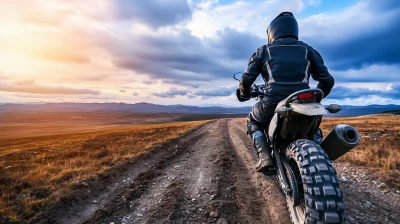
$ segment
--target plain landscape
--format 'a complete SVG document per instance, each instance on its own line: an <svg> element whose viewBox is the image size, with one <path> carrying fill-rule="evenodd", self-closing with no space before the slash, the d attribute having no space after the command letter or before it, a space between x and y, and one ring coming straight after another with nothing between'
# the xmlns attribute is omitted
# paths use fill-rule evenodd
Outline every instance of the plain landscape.
<svg viewBox="0 0 400 224"><path fill-rule="evenodd" d="M2 110L0 120L0 223L67 223L128 223L153 223L157 220L162 223L214 223L218 222L239 223L288 223L286 204L275 179L255 172L253 168L255 157L250 141L246 135L245 115L236 114L135 113L124 111L49 112L37 111L6 111ZM326 118L321 125L325 136L336 124L345 123L354 126L361 134L361 144L334 164L341 180L347 206L349 223L396 223L400 218L397 213L400 208L400 117L391 112L380 115Z"/></svg>
<svg viewBox="0 0 400 224"><path fill-rule="evenodd" d="M400 1L348 0L151 0L147 1L133 0L0 0L0 224L275 224L340 222L355 224L400 224ZM306 103L279 112L294 114L278 124L281 132L271 143L280 151L273 153L274 168L280 172L262 173L254 171L259 158L247 130L246 118L257 102L261 112L267 108L259 101L282 99L293 93L287 103ZM322 146L329 152L325 154L312 140L306 123L316 120L296 113L326 112L310 102L320 102L328 110L339 113L325 113L321 125L325 138L336 125L345 124L354 126L361 136L340 125L342 137L359 145L335 161L328 161L339 151L344 152L346 147L329 137ZM310 137L290 142L289 138L300 135ZM276 154L282 157L282 167Z"/></svg>

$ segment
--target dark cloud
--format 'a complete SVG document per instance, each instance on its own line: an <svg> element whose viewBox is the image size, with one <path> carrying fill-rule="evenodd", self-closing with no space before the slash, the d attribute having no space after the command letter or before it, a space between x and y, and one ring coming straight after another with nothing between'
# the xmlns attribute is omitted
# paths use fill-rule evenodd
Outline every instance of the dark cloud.
<svg viewBox="0 0 400 224"><path fill-rule="evenodd" d="M253 53L254 53L256 49L265 44L267 40L266 37L263 39L251 34L242 32L229 28L225 28L224 30L216 32L219 40L214 43L213 46L218 49L224 50L226 56L233 59L243 59L248 60Z"/></svg>
<svg viewBox="0 0 400 224"><path fill-rule="evenodd" d="M373 95L385 98L398 99L400 99L400 85L393 85L390 90L373 90L366 88L350 88L342 86L339 86L333 89L331 93L328 97L330 99L344 99L348 98L350 99L354 99L362 97L373 96Z"/></svg>
<svg viewBox="0 0 400 224"><path fill-rule="evenodd" d="M206 50L206 48L199 38L192 36L188 30L175 35L138 35L134 36L125 43L115 48L115 46L110 49L114 57L113 61L116 66L130 69L140 74L145 74L149 75L153 78L165 80L183 80L204 81L209 80L208 74L215 72L220 66L217 61L213 60L212 53ZM131 45L130 41L140 43L140 45Z"/></svg>
<svg viewBox="0 0 400 224"><path fill-rule="evenodd" d="M117 17L121 19L133 19L140 22L144 23L152 27L156 27L156 28L169 25L173 25L184 21L191 18L192 13L186 0L171 0L167 1L159 0L149 0L145 1L141 0L116 0L117 10Z"/></svg>
<svg viewBox="0 0 400 224"><path fill-rule="evenodd" d="M127 91L125 90L119 90L119 92L125 93Z"/></svg>
<svg viewBox="0 0 400 224"><path fill-rule="evenodd" d="M224 79L231 78L232 74L239 71L243 71L246 67L248 59L255 50L262 45L263 40L251 34L241 32L230 29L219 31L216 38L207 38L201 39L192 35L189 30L181 30L175 34L157 35L141 35L137 34L129 38L124 42L118 39L119 45L111 44L106 45L113 56L113 64L119 67L130 69L139 74L147 74L153 79L163 80L163 82L168 83L180 84L198 88L198 82L207 82L218 79ZM137 45L133 45L130 43L141 43ZM114 39L109 41L117 41Z"/></svg>
<svg viewBox="0 0 400 224"><path fill-rule="evenodd" d="M172 88L170 90L158 93L153 93L152 95L162 98L175 98L177 96L184 96L190 93L190 91L184 89L180 89Z"/></svg>
<svg viewBox="0 0 400 224"><path fill-rule="evenodd" d="M338 32L345 37L337 41L328 41L323 38L317 37L308 37L304 40L312 45L322 54L329 67L336 70L346 70L352 68L357 69L369 64L400 64L400 41L398 41L400 34L400 23L395 21L400 21L400 1L366 1L371 14L370 16L376 16L376 23L372 22L366 27L360 27L361 32L350 35L336 27L331 32L338 36ZM348 23L356 24L359 21L348 21ZM385 18L391 18L391 21L385 21ZM329 24L325 25L329 28Z"/></svg>
<svg viewBox="0 0 400 224"><path fill-rule="evenodd" d="M100 91L93 90L89 89L83 89L71 88L60 86L55 86L35 85L31 85L33 84L26 85L27 83L21 83L17 85L14 85L0 84L0 91L7 92L18 92L22 93L41 94L82 94L99 95Z"/></svg>
<svg viewBox="0 0 400 224"><path fill-rule="evenodd" d="M343 70L354 68L361 68L363 65L376 63L387 64L400 64L400 42L397 40L400 35L400 24L396 23L396 26L391 27L391 29L384 32L375 33L372 32L370 36L363 36L356 39L350 39L344 42L330 43L316 43L318 49L324 57L330 67L334 69ZM400 20L400 15L398 19Z"/></svg>

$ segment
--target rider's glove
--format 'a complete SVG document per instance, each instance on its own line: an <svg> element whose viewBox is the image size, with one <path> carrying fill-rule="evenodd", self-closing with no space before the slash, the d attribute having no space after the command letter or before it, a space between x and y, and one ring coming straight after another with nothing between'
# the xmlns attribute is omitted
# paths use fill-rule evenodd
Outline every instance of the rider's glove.
<svg viewBox="0 0 400 224"><path fill-rule="evenodd" d="M236 92L237 99L241 102L242 102L246 101L250 99L250 96L245 96L241 95L240 89L238 88Z"/></svg>

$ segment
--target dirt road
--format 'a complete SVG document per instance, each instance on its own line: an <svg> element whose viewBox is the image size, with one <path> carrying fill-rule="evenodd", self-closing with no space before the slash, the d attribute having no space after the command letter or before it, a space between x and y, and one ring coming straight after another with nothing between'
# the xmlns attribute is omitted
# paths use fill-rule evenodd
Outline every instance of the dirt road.
<svg viewBox="0 0 400 224"><path fill-rule="evenodd" d="M128 164L109 174L78 187L70 197L62 200L48 212L40 216L36 222L44 223L195 223L290 223L284 197L279 188L276 178L268 177L254 171L253 167L255 156L249 139L246 135L243 121L238 119L221 119L206 124L180 139L159 147L149 155L132 164ZM350 204L348 213L351 218L350 223L394 223L400 218L397 214L400 204L385 203L383 194L379 196L354 192L348 184L344 184L343 189L346 200ZM357 204L361 200L365 201L366 196L370 202L368 209Z"/></svg>

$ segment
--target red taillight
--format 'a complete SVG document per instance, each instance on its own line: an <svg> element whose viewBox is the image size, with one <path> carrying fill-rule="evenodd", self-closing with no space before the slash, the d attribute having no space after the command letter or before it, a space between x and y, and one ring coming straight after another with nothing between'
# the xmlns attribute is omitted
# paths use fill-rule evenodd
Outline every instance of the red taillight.
<svg viewBox="0 0 400 224"><path fill-rule="evenodd" d="M313 98L314 97L314 93L312 92L310 93L302 93L298 95L298 98L301 99Z"/></svg>

